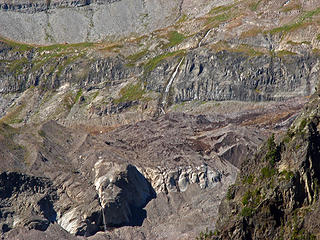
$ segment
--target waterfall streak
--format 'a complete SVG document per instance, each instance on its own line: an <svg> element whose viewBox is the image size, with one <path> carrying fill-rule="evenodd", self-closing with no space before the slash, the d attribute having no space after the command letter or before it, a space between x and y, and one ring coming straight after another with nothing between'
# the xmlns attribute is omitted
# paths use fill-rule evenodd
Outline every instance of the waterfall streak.
<svg viewBox="0 0 320 240"><path fill-rule="evenodd" d="M176 68L169 81L169 82L166 87L165 92L166 93L168 93L175 77L183 60L185 58L182 58Z"/></svg>
<svg viewBox="0 0 320 240"><path fill-rule="evenodd" d="M184 56L180 61L172 75L169 81L163 94L162 102L162 106L164 107L166 106L168 94L171 86L179 70L179 68L182 63L184 59Z"/></svg>
<svg viewBox="0 0 320 240"><path fill-rule="evenodd" d="M198 45L198 47L202 47L201 46L202 43L212 30L211 28L210 31L209 29L203 38L202 38Z"/></svg>

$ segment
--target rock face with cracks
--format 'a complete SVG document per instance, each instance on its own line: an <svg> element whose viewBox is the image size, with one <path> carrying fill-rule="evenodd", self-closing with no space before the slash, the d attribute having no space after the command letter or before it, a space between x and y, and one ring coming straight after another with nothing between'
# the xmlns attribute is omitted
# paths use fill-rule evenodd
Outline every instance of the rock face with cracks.
<svg viewBox="0 0 320 240"><path fill-rule="evenodd" d="M94 164L95 174L95 179L94 184L98 193L104 216L104 223L106 226L141 225L146 213L142 208L153 198L155 197L155 193L151 185L139 171L132 165L127 165L121 166L115 163L110 162L106 162L102 159Z"/></svg>
<svg viewBox="0 0 320 240"><path fill-rule="evenodd" d="M247 56L242 53L234 53L226 51L215 53L209 50L201 49L188 52L172 85L171 101L176 103L179 102L197 100L206 101L213 100L222 101L226 100L257 101L282 100L295 96L307 96L313 93L319 76L319 60L317 56L305 55L307 56L293 56L277 57L264 55L260 56ZM173 71L170 62L159 66L149 75L147 88L160 91L165 89L166 84L163 80L169 80L168 76Z"/></svg>

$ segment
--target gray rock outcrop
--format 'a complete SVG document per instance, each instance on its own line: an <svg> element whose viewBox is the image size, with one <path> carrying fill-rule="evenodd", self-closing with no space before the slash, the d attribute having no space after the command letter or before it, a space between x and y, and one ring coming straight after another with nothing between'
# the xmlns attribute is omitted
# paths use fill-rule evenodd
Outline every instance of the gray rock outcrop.
<svg viewBox="0 0 320 240"><path fill-rule="evenodd" d="M180 70L172 84L171 98L174 103L185 101L200 100L204 101L215 100L219 101L228 100L255 101L281 100L296 96L307 96L313 93L319 77L319 57L310 55L302 55L279 57L275 57L267 55L257 56L248 56L242 53L235 53L224 51L214 53L209 50L201 49L190 51L185 58L185 62L180 68ZM147 87L156 91L164 91L169 74L172 70L172 63L166 63L158 66L147 78L148 83Z"/></svg>
<svg viewBox="0 0 320 240"><path fill-rule="evenodd" d="M101 159L94 164L95 173L95 179L94 184L98 193L104 216L104 224L109 227L111 226L136 225L141 225L146 215L144 208L145 206L151 199L157 197L149 182L145 178L134 166L130 165L121 166L116 163L108 162Z"/></svg>
<svg viewBox="0 0 320 240"><path fill-rule="evenodd" d="M127 36L131 34L139 34L146 33L171 24L180 16L178 9L181 1L177 0L173 1L156 1L150 0L146 1L138 0L131 1L127 0L120 0L116 1L41 1L33 3L28 2L15 4L5 3L0 3L0 35L17 41L40 44L57 43L75 43L79 42L103 40L111 36L120 37Z"/></svg>
<svg viewBox="0 0 320 240"><path fill-rule="evenodd" d="M226 100L259 101L282 100L298 96L308 96L314 92L316 83L319 76L319 58L317 54L297 55L288 55L280 57L267 55L255 56L249 56L244 53L239 53L224 51L216 52L200 48L188 52L176 75L171 84L168 100L171 104L187 101L198 100L207 101L212 100L221 101ZM127 60L119 56L102 57L93 55L88 58L82 58L79 52L74 55L66 55L56 57L57 53L49 53L48 61L43 62L41 53L34 49L30 49L22 55L18 53L13 49L4 44L3 50L0 55L5 60L0 62L0 93L21 92L32 86L37 86L47 89L55 89L67 83L72 84L77 84L79 88L93 89L114 86L132 79L139 80L143 79L147 90L151 90L162 94L166 89L168 82L180 58L171 58L162 62L150 72L141 67L127 65ZM110 107L103 112L118 112ZM54 56L52 60L50 54Z"/></svg>

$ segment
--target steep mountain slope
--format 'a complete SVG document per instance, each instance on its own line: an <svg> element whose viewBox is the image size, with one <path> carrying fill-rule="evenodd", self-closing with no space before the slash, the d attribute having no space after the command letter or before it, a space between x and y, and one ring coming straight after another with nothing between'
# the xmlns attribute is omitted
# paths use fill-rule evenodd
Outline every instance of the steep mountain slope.
<svg viewBox="0 0 320 240"><path fill-rule="evenodd" d="M225 200L220 208L221 216L218 227L221 238L268 238L311 237L318 232L311 224L317 211L302 212L316 202L316 173L317 145L316 112L312 112L318 100L315 92L319 77L319 30L320 2L307 0L213 1L125 1L0 1L0 139L0 233L4 239L193 239L206 229L214 230L218 214L218 207L226 193L229 201ZM276 134L253 160L249 158L271 133ZM294 120L295 124L283 141L278 137ZM227 189L234 183L241 164L247 159L242 168L243 175L235 185ZM295 120L310 97L311 102L306 109L305 115ZM292 225L283 225L286 220Z"/></svg>
<svg viewBox="0 0 320 240"><path fill-rule="evenodd" d="M286 134L277 139L271 137L256 155L244 163L237 181L229 188L227 197L220 206L220 219L218 223L217 236L213 239L319 239L319 220L317 216L319 209L319 161L320 157L319 112L320 99L318 90L312 97L301 115L288 130Z"/></svg>

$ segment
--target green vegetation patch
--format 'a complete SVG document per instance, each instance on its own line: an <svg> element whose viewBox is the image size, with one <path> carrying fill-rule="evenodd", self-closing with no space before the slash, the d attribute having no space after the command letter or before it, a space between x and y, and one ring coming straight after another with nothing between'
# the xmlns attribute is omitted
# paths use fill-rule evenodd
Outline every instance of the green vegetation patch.
<svg viewBox="0 0 320 240"><path fill-rule="evenodd" d="M66 44L56 44L44 46L38 47L38 50L41 51L60 51L70 49L81 49L91 47L93 47L95 44L91 42L81 42L83 43Z"/></svg>
<svg viewBox="0 0 320 240"><path fill-rule="evenodd" d="M27 58L23 58L10 62L9 67L9 71L15 75L15 76L19 75L23 73L23 69L28 62L29 62Z"/></svg>
<svg viewBox="0 0 320 240"><path fill-rule="evenodd" d="M292 3L294 4L289 4L284 7L283 7L282 11L285 12L289 12L295 10L301 10L302 8L301 4L299 3Z"/></svg>
<svg viewBox="0 0 320 240"><path fill-rule="evenodd" d="M123 46L122 44L114 44L107 46L99 50L102 50L110 52L119 52L120 49L124 47Z"/></svg>
<svg viewBox="0 0 320 240"><path fill-rule="evenodd" d="M33 72L38 70L42 67L46 65L51 65L50 70L49 68L49 73L52 73L57 67L57 75L59 76L63 69L78 58L84 56L84 52L81 50L94 46L94 43L84 42L85 43L67 44L57 44L45 46L37 47L36 49L40 55L33 59L32 64L32 70ZM63 57L60 63L58 59Z"/></svg>
<svg viewBox="0 0 320 240"><path fill-rule="evenodd" d="M8 124L3 121L3 119L0 119L0 134L6 138L8 139L12 139L13 136L18 132L17 129L16 129L12 127Z"/></svg>
<svg viewBox="0 0 320 240"><path fill-rule="evenodd" d="M204 232L200 232L199 236L195 238L197 239L195 240L208 240L213 239L211 238L215 235L217 235L217 232L216 234L214 233L210 230L206 229L206 231Z"/></svg>
<svg viewBox="0 0 320 240"><path fill-rule="evenodd" d="M169 43L165 44L163 47L163 49L169 48L179 44L186 38L183 34L179 33L176 31L171 31L170 33L169 31L168 37Z"/></svg>
<svg viewBox="0 0 320 240"><path fill-rule="evenodd" d="M12 127L6 123L1 120L3 119L0 119L0 144L2 148L5 147L6 147L15 154L15 153L20 155L19 157L23 158L23 157L25 154L25 147L14 142L14 136L20 131L17 129Z"/></svg>
<svg viewBox="0 0 320 240"><path fill-rule="evenodd" d="M232 9L234 6L234 4L230 5L226 5L215 7L210 10L209 14L212 15L220 13L225 12Z"/></svg>
<svg viewBox="0 0 320 240"><path fill-rule="evenodd" d="M304 119L300 122L299 128L299 132L302 132L306 126L307 125L307 121L308 120Z"/></svg>
<svg viewBox="0 0 320 240"><path fill-rule="evenodd" d="M271 35L272 34L273 35L277 33L282 33L280 32L286 33L292 31L294 31L306 25L305 24L305 23L298 21L300 22L296 22L291 24L287 24L277 28L275 28L269 31Z"/></svg>
<svg viewBox="0 0 320 240"><path fill-rule="evenodd" d="M213 24L214 26L218 26L218 25L231 19L234 15L230 12L225 12L227 13L224 13L211 17L207 19L207 24Z"/></svg>
<svg viewBox="0 0 320 240"><path fill-rule="evenodd" d="M16 50L22 52L30 50L33 48L31 45L21 43L6 39L2 37L0 37L0 42L3 42L7 44Z"/></svg>
<svg viewBox="0 0 320 240"><path fill-rule="evenodd" d="M52 63L55 64L57 62L58 58L66 55L68 53L61 53L51 52L53 53L48 53L43 55L43 56L35 58L32 62L32 70L33 72L38 70L43 66L48 63Z"/></svg>
<svg viewBox="0 0 320 240"><path fill-rule="evenodd" d="M242 198L242 202L243 206L247 206L248 205L253 208L257 207L259 204L262 198L261 196L260 189L258 188L253 191L248 190L243 196Z"/></svg>
<svg viewBox="0 0 320 240"><path fill-rule="evenodd" d="M318 56L320 56L320 49L314 48L312 49L312 53Z"/></svg>
<svg viewBox="0 0 320 240"><path fill-rule="evenodd" d="M209 25L217 26L220 24L229 20L235 16L237 15L237 9L236 4L230 4L232 5L228 5L220 6L216 7L210 10L209 15L210 15L207 20L206 24L211 24Z"/></svg>
<svg viewBox="0 0 320 240"><path fill-rule="evenodd" d="M77 93L75 97L75 98L74 102L77 103L82 95L83 93L81 88L80 88Z"/></svg>
<svg viewBox="0 0 320 240"><path fill-rule="evenodd" d="M254 209L249 207L244 207L241 212L241 216L245 217L249 217L253 215L254 211Z"/></svg>
<svg viewBox="0 0 320 240"><path fill-rule="evenodd" d="M19 118L19 116L24 108L27 106L25 105L27 104L23 103L19 105L14 107L14 108L3 117L0 120L0 122L8 124L10 124L20 123L24 120L21 118Z"/></svg>
<svg viewBox="0 0 320 240"><path fill-rule="evenodd" d="M272 134L272 135L267 141L267 146L268 150L265 156L265 160L268 161L272 168L273 166L274 168L275 163L279 161L280 161L281 157L280 150L280 146L277 146L274 140L274 134Z"/></svg>
<svg viewBox="0 0 320 240"><path fill-rule="evenodd" d="M57 72L57 76L59 77L64 69L69 65L74 62L79 58L83 57L86 55L84 53L64 52L58 52L52 51L54 52L49 52L45 54L39 56L32 61L32 67L31 71L34 72L38 71L40 68L47 67L48 73L51 74L56 70Z"/></svg>
<svg viewBox="0 0 320 240"><path fill-rule="evenodd" d="M264 55L264 53L256 50L248 45L244 44L242 44L237 47L238 48L231 49L231 51L236 52L241 52L246 54L247 56L252 57Z"/></svg>
<svg viewBox="0 0 320 240"><path fill-rule="evenodd" d="M304 27L309 24L310 24L310 20L312 20L313 16L318 15L320 14L320 8L317 8L317 9L310 11L306 12L296 20L296 22L289 24L287 24L277 28L275 28L269 31L269 33L273 34L280 33L286 33L297 30L298 29Z"/></svg>
<svg viewBox="0 0 320 240"><path fill-rule="evenodd" d="M265 55L266 53L259 51L250 46L246 44L241 44L237 46L231 48L227 43L223 41L219 41L219 42L214 44L210 46L213 51L218 52L225 50L231 52L243 53L249 57L255 57Z"/></svg>
<svg viewBox="0 0 320 240"><path fill-rule="evenodd" d="M260 0L259 1L255 1L249 4L249 9L250 7L251 11L256 11L257 10L259 6L262 1Z"/></svg>
<svg viewBox="0 0 320 240"><path fill-rule="evenodd" d="M78 49L80 50L86 48L95 46L95 43L89 42L85 42L70 44L56 44L44 46L38 46L21 43L17 42L1 37L0 38L0 42L3 42L12 47L14 50L22 52L29 51L33 49L35 49L40 52L45 51L55 51L57 52L69 49L72 50Z"/></svg>
<svg viewBox="0 0 320 240"><path fill-rule="evenodd" d="M5 135L0 134L0 143L3 144L2 147L6 147L10 150L11 154L18 154L19 157L24 158L26 152L25 151L25 147L14 142L13 139L12 139L15 134L10 135L10 136L9 140L7 136L7 138L3 140L3 137L5 137Z"/></svg>
<svg viewBox="0 0 320 240"><path fill-rule="evenodd" d="M254 175L250 174L252 175L246 176L242 179L242 183L245 184L252 184L255 178Z"/></svg>
<svg viewBox="0 0 320 240"><path fill-rule="evenodd" d="M236 185L230 185L228 188L226 196L227 200L231 200L234 199L235 195L235 193L234 186Z"/></svg>
<svg viewBox="0 0 320 240"><path fill-rule="evenodd" d="M129 84L120 90L120 98L116 99L114 99L114 103L116 104L131 101L140 100L145 92L140 83L136 83L138 84Z"/></svg>
<svg viewBox="0 0 320 240"><path fill-rule="evenodd" d="M245 193L242 198L242 203L244 206L248 205L250 198L251 200L252 195L253 194L249 191Z"/></svg>
<svg viewBox="0 0 320 240"><path fill-rule="evenodd" d="M262 33L262 29L257 27L253 28L252 28L247 31L243 32L242 32L240 37L243 38L255 37L256 36L261 33Z"/></svg>
<svg viewBox="0 0 320 240"><path fill-rule="evenodd" d="M308 20L312 18L314 17L312 16L319 15L320 13L320 7L314 10L309 11L304 13L300 19L300 21L303 21Z"/></svg>
<svg viewBox="0 0 320 240"><path fill-rule="evenodd" d="M43 130L39 130L38 132L39 136L43 137L43 139L46 135L44 131Z"/></svg>
<svg viewBox="0 0 320 240"><path fill-rule="evenodd" d="M276 54L276 56L281 57L287 56L291 56L296 55L296 53L286 50L280 50L282 51L277 51Z"/></svg>
<svg viewBox="0 0 320 240"><path fill-rule="evenodd" d="M276 174L276 169L267 167L265 167L261 169L261 177L262 179L266 179L270 178Z"/></svg>
<svg viewBox="0 0 320 240"><path fill-rule="evenodd" d="M155 69L158 64L162 61L170 57L174 57L180 55L185 55L185 51L184 50L180 50L178 51L165 53L157 56L149 60L145 65L145 67L144 67L146 72L150 72Z"/></svg>
<svg viewBox="0 0 320 240"><path fill-rule="evenodd" d="M187 21L188 17L186 14L183 14L179 19L177 22L177 24L180 24L186 21Z"/></svg>
<svg viewBox="0 0 320 240"><path fill-rule="evenodd" d="M289 181L290 180L294 177L294 173L291 171L283 170L285 171L280 172L280 176L283 176L285 180Z"/></svg>
<svg viewBox="0 0 320 240"><path fill-rule="evenodd" d="M132 55L130 55L126 58L131 62L129 63L134 63L139 60L146 55L147 55L148 51L148 49L145 49Z"/></svg>
<svg viewBox="0 0 320 240"><path fill-rule="evenodd" d="M293 132L289 130L288 130L284 138L283 137L283 142L288 144L292 139L294 136L294 132Z"/></svg>

